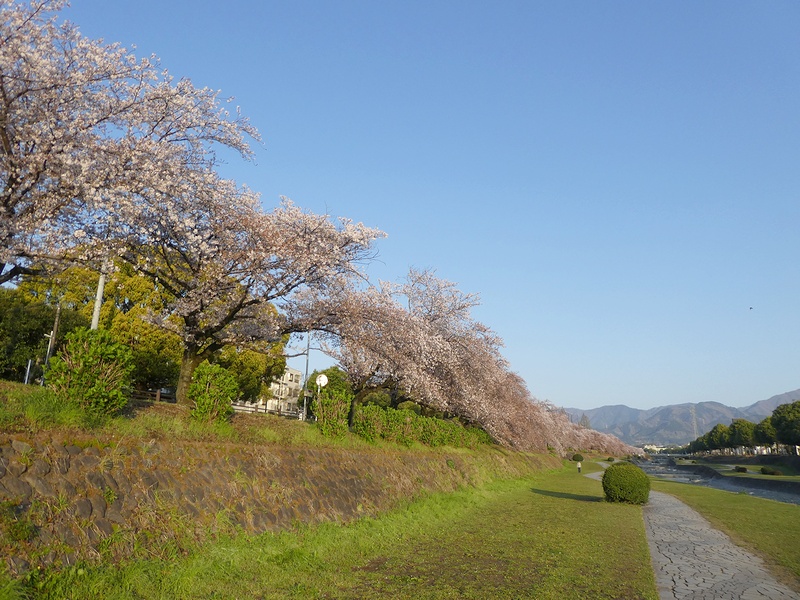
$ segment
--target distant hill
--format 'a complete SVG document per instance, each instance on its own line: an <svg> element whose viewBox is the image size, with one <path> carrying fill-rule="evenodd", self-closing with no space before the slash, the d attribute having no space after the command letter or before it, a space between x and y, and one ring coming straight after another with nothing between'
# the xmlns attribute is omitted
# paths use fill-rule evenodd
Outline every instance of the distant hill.
<svg viewBox="0 0 800 600"><path fill-rule="evenodd" d="M588 417L592 429L600 432L612 434L628 444L639 447L648 444L665 446L686 444L712 429L718 423L729 425L734 418L742 418L756 423L771 415L776 406L800 400L800 389L778 395L743 408L734 408L715 402L689 403L657 407L645 410L632 408L622 405L612 405L586 410L567 408L563 409L570 415L573 422L578 423L584 414Z"/></svg>

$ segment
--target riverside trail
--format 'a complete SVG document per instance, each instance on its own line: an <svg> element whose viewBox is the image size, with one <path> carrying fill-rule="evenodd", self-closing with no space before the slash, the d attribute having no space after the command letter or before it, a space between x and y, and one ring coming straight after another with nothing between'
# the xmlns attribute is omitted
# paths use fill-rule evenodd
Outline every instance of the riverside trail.
<svg viewBox="0 0 800 600"><path fill-rule="evenodd" d="M765 568L761 559L733 543L727 535L716 529L697 512L678 499L666 493L651 491L649 503L643 507L643 514L660 600L716 600L722 598L749 600L781 600L798 599L800 595L781 583ZM593 473L589 476L600 480L602 473Z"/></svg>

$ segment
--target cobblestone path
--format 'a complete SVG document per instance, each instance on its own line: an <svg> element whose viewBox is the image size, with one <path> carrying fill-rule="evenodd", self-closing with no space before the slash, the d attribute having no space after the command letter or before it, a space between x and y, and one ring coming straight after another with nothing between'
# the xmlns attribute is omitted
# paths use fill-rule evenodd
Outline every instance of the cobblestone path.
<svg viewBox="0 0 800 600"><path fill-rule="evenodd" d="M715 529L698 513L676 498L660 492L651 492L649 503L643 509L646 530L660 599L703 600L734 599L750 600L799 599L800 595L778 582L763 566L762 560L734 544L727 535Z"/></svg>

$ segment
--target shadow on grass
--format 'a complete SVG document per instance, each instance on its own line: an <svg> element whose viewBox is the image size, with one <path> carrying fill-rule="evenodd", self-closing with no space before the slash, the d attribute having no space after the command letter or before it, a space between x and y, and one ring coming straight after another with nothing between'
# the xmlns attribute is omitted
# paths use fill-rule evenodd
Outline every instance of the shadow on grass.
<svg viewBox="0 0 800 600"><path fill-rule="evenodd" d="M604 502L603 498L599 496L593 496L576 494L532 488L531 491L536 494L552 497L565 499L569 499L584 502Z"/></svg>

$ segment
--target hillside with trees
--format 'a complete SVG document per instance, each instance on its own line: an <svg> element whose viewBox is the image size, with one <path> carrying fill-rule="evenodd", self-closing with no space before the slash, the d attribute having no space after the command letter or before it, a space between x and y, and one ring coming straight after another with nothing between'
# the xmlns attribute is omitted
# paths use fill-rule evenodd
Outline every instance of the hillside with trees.
<svg viewBox="0 0 800 600"><path fill-rule="evenodd" d="M746 407L736 408L717 402L684 403L645 409L636 409L621 405L606 406L585 410L568 408L564 409L575 423L585 416L595 430L618 437L627 443L637 446L651 445L664 446L680 446L688 443L697 437L701 432L710 430L714 425L720 424L727 425L734 419L744 419L757 422L770 415L777 406L800 399L800 390L795 390L764 399Z"/></svg>

